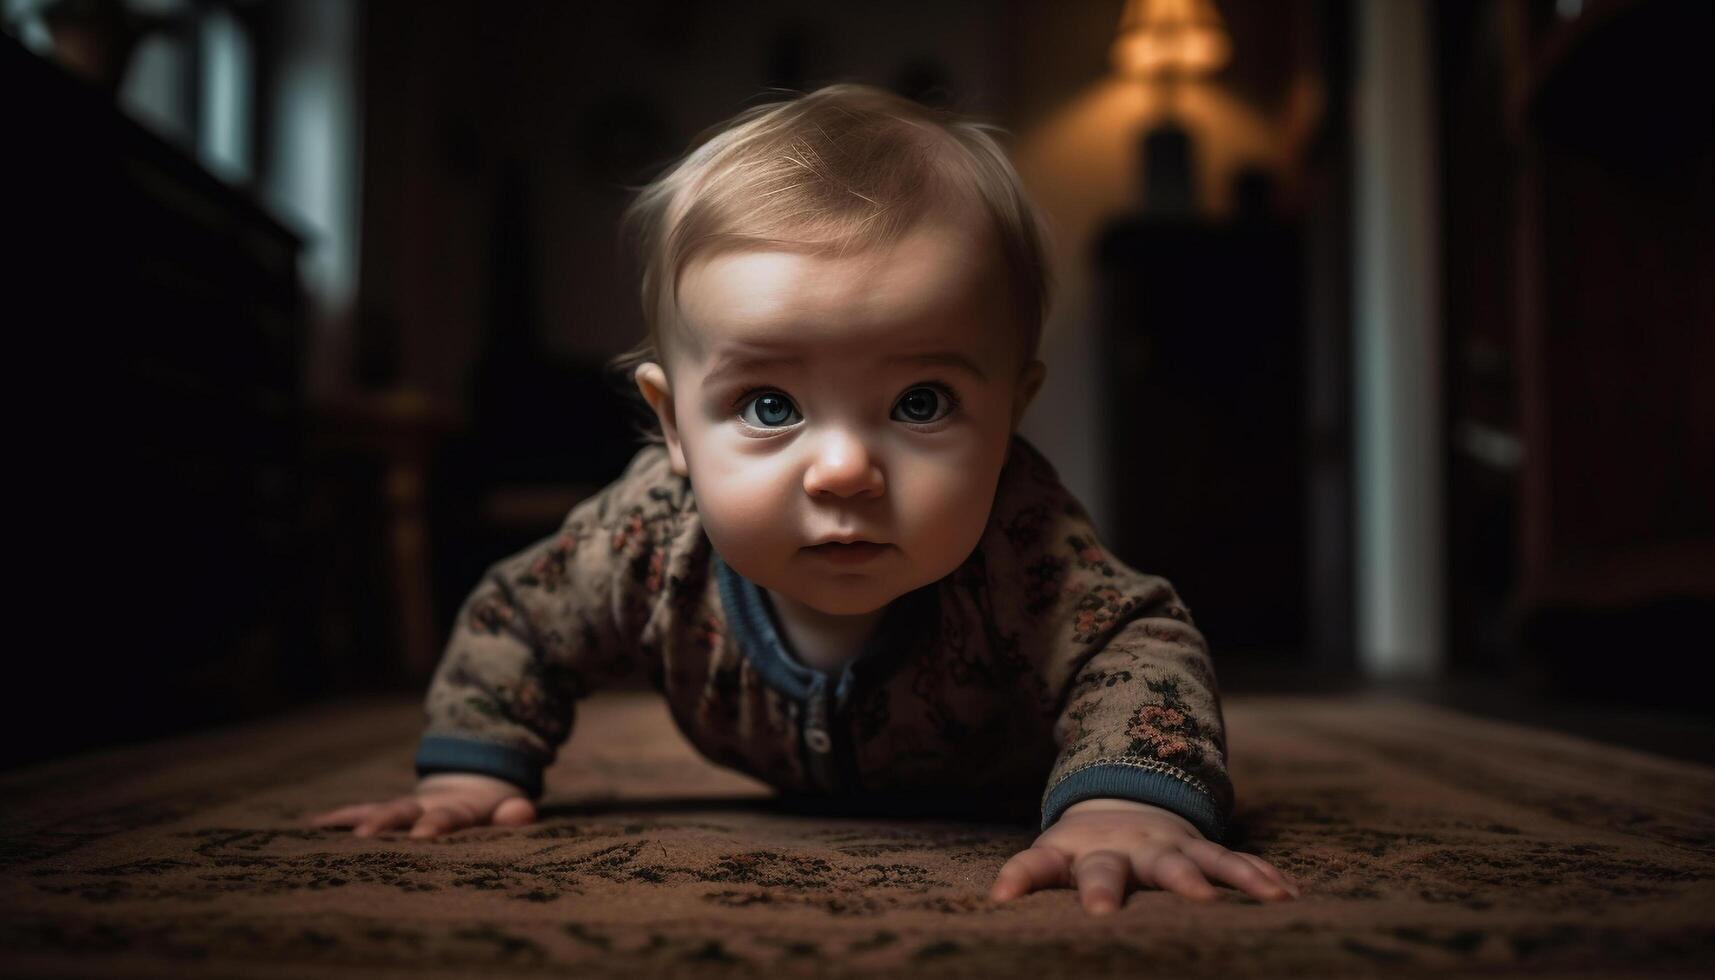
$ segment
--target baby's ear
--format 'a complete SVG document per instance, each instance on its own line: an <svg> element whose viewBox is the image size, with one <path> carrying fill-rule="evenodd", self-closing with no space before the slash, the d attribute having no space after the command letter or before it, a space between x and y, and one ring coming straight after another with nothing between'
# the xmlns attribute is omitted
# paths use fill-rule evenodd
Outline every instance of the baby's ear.
<svg viewBox="0 0 1715 980"><path fill-rule="evenodd" d="M1046 375L1046 365L1040 360L1034 359L1022 369L1015 390L1012 427L1016 430L1026 410L1040 389Z"/></svg>
<svg viewBox="0 0 1715 980"><path fill-rule="evenodd" d="M667 377L662 367L654 362L644 362L634 370L634 380L640 392L655 413L660 424L672 468L679 476L688 476L688 469L675 419L675 405Z"/></svg>

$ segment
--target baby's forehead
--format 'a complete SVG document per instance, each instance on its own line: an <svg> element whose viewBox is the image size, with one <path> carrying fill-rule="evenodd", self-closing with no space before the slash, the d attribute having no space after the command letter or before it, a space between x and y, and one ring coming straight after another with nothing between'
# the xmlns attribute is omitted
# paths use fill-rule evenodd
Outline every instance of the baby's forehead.
<svg viewBox="0 0 1715 980"><path fill-rule="evenodd" d="M846 242L817 245L742 245L707 252L688 263L679 281L678 298L683 320L700 329L736 323L766 325L775 319L834 313L847 317L906 317L933 313L944 314L987 299L1004 278L1003 258L991 229L980 223L939 216L914 223L897 241L857 248Z"/></svg>
<svg viewBox="0 0 1715 980"><path fill-rule="evenodd" d="M978 250L949 237L936 241L906 241L887 256L831 257L784 251L751 250L726 253L691 271L682 290L679 322L685 337L704 353L730 349L791 347L809 350L847 350L854 355L876 350L906 350L928 346L976 346L1004 327L1006 291L999 286Z"/></svg>

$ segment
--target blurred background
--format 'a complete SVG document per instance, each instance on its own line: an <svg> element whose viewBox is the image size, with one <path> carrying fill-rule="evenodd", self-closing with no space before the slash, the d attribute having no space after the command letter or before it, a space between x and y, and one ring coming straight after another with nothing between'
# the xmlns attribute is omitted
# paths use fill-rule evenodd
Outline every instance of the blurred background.
<svg viewBox="0 0 1715 980"><path fill-rule="evenodd" d="M608 4L298 0L0 0L6 335L11 341L15 569L29 586L14 644L6 766L277 711L320 698L421 693L459 603L487 564L553 530L573 504L617 476L635 451L634 404L601 366L642 336L634 264L619 246L620 209L701 131L746 107L834 81L864 81L998 123L1050 227L1058 291L1042 345L1049 378L1024 425L1124 561L1174 581L1210 640L1224 692L1383 689L1715 763L1705 663L1715 654L1715 110L1707 0L957 0L860 4L663 0Z"/></svg>

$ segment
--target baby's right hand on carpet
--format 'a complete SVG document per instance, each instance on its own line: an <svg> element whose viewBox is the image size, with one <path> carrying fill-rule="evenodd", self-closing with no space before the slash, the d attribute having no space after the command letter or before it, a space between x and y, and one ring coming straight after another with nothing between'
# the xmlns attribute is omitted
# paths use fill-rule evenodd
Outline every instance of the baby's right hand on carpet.
<svg viewBox="0 0 1715 980"><path fill-rule="evenodd" d="M318 827L352 826L356 836L365 837L387 830L410 826L409 837L423 839L470 827L486 825L517 826L531 823L536 817L535 807L520 788L499 778L473 773L437 773L422 778L414 792L391 800L351 805L310 817L311 824Z"/></svg>

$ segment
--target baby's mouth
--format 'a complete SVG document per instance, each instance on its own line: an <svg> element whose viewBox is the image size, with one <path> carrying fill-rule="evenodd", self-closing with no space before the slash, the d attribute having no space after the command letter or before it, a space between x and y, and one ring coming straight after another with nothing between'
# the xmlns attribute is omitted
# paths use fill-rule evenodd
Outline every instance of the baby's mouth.
<svg viewBox="0 0 1715 980"><path fill-rule="evenodd" d="M866 561L879 556L893 546L887 544L865 541L848 543L831 542L805 548L808 552L838 563L845 563Z"/></svg>

